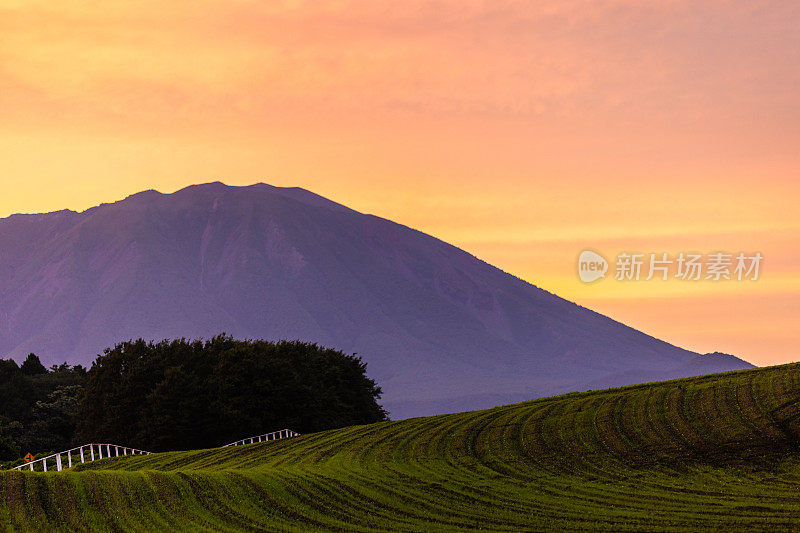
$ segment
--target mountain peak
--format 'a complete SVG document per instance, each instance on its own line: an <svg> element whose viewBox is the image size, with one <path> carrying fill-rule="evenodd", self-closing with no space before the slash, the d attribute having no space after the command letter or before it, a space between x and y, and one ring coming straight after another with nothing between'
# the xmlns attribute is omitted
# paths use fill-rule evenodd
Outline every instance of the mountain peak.
<svg viewBox="0 0 800 533"><path fill-rule="evenodd" d="M143 199L147 200L159 197L164 196L164 194L154 189L149 189L132 194L126 197L125 200L134 200Z"/></svg>
<svg viewBox="0 0 800 533"><path fill-rule="evenodd" d="M192 192L192 191L208 193L221 193L240 187L228 185L220 181L211 182L191 185L190 185L179 190L173 194L178 194L186 192Z"/></svg>
<svg viewBox="0 0 800 533"><path fill-rule="evenodd" d="M0 220L0 353L19 359L34 351L47 364L68 362L86 364L105 348L125 339L208 338L224 331L241 338L300 339L362 355L383 389L385 405L398 417L480 408L574 390L657 380L748 367L734 357L710 357L683 350L545 292L435 238L384 219L359 213L307 190L259 183L240 187L214 182L187 187L169 195L147 190L121 201L67 216L22 217Z"/></svg>
<svg viewBox="0 0 800 533"><path fill-rule="evenodd" d="M179 196L192 193L209 194L245 193L256 191L266 192L294 200L313 207L320 207L341 212L355 212L345 206L335 202L301 187L280 187L261 182L243 186L232 186L219 181L200 184L191 185L172 193Z"/></svg>

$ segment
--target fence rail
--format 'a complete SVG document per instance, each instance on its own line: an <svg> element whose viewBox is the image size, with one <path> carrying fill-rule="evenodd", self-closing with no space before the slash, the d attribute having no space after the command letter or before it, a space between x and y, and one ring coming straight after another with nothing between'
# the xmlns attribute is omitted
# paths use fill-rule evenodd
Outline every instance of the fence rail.
<svg viewBox="0 0 800 533"><path fill-rule="evenodd" d="M65 451L49 455L12 468L16 470L26 469L35 472L40 465L39 471L48 472L48 461L55 464L55 470L60 471L66 468L70 468L79 461L82 464L105 458L133 455L148 455L152 452L112 444L98 443L84 445ZM236 446L299 436L301 434L289 429L284 429L248 438L227 444L222 447Z"/></svg>
<svg viewBox="0 0 800 533"><path fill-rule="evenodd" d="M301 434L289 429L281 430L265 434L247 438L224 445L223 447L236 446L247 444L252 444L258 442L264 442L274 440L299 436Z"/></svg>
<svg viewBox="0 0 800 533"><path fill-rule="evenodd" d="M12 468L16 470L28 469L35 472L37 465L41 464L41 471L46 472L48 469L48 460L54 460L56 472L64 469L66 460L66 468L70 468L79 461L85 463L104 458L132 455L147 455L151 453L143 450L111 444L99 444L95 443L84 445L65 451L49 455Z"/></svg>

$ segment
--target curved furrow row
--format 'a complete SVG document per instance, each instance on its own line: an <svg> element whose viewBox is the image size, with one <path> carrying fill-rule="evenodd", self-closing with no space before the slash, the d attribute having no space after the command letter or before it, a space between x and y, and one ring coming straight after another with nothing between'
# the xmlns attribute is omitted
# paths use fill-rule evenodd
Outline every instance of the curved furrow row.
<svg viewBox="0 0 800 533"><path fill-rule="evenodd" d="M55 474L14 472L2 474L0 519L18 530L230 531L311 529L337 531L504 530L514 529L607 530L787 529L800 525L800 400L800 365L778 367L547 398L488 410L360 426L247 446L107 459Z"/></svg>

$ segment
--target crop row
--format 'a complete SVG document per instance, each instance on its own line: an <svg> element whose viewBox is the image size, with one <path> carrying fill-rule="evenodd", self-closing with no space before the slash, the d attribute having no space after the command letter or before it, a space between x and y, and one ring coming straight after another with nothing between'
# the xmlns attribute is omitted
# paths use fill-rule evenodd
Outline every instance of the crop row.
<svg viewBox="0 0 800 533"><path fill-rule="evenodd" d="M712 528L727 530L797 529L800 512L800 365L783 366L554 397L480 411L359 426L255 445L103 460L57 474L3 473L1 510L6 521L18 529L111 530L215 530L312 529L332 531L522 529L694 530Z"/></svg>

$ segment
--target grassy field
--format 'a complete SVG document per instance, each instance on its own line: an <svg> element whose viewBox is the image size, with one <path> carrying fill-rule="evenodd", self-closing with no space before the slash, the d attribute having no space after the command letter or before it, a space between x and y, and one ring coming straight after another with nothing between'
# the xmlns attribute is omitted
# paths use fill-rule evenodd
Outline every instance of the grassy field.
<svg viewBox="0 0 800 533"><path fill-rule="evenodd" d="M372 531L507 530L765 530L800 530L800 364L782 366L543 399L481 411L347 428L264 444L104 460L60 473L2 472L0 519L9 529L26 530L186 531L305 530Z"/></svg>

